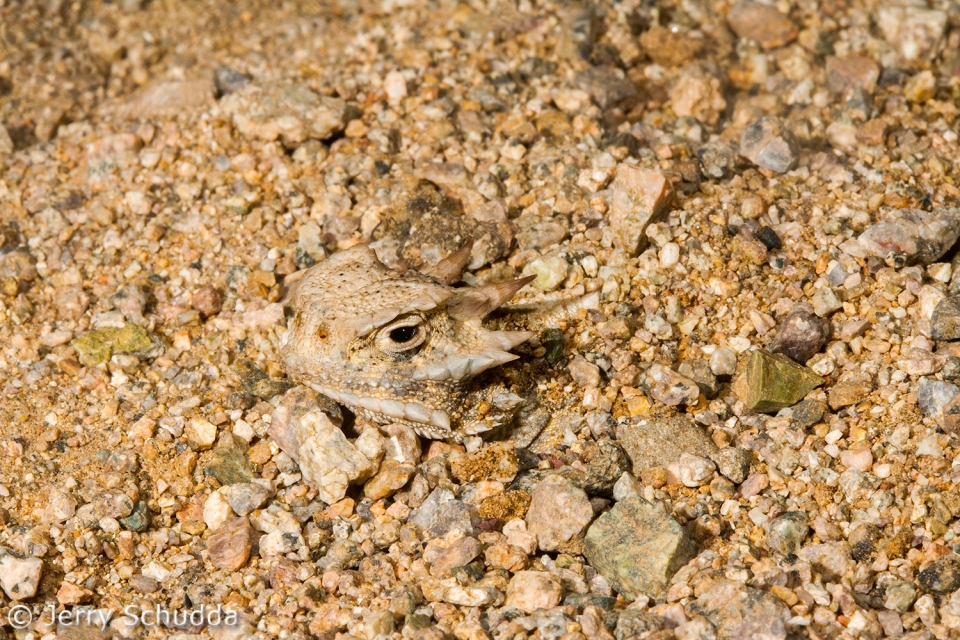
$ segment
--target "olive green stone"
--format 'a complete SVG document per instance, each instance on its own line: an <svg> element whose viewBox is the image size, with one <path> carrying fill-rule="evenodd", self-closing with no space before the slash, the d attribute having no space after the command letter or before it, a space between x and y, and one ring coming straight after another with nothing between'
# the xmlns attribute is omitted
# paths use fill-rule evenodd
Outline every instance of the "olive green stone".
<svg viewBox="0 0 960 640"><path fill-rule="evenodd" d="M616 503L614 507L599 517L588 529L584 544L584 554L590 563L610 584L614 589L628 599L633 601L640 593L655 599L663 599L673 575L697 554L696 546L687 536L684 529L661 509L638 497L630 497Z"/></svg>
<svg viewBox="0 0 960 640"><path fill-rule="evenodd" d="M824 383L824 379L809 369L780 354L772 354L763 350L756 350L751 354L746 371L741 377L736 386L736 393L748 408L760 413L773 413L797 403L812 390Z"/></svg>
<svg viewBox="0 0 960 640"><path fill-rule="evenodd" d="M71 343L78 353L80 362L87 366L95 366L107 362L113 354L131 354L135 355L146 352L153 347L154 343L147 331L141 326L128 322L122 327L106 327L88 332L75 339Z"/></svg>

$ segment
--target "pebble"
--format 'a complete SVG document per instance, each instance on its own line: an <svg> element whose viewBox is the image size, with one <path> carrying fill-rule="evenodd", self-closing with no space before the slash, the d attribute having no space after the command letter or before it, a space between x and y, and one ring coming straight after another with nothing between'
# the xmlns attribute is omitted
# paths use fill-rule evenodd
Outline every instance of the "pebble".
<svg viewBox="0 0 960 640"><path fill-rule="evenodd" d="M371 500L379 500L390 496L407 484L416 472L416 465L411 462L399 462L392 459L384 460L376 474L364 484L364 495Z"/></svg>
<svg viewBox="0 0 960 640"><path fill-rule="evenodd" d="M866 229L858 238L859 247L866 255L881 258L893 266L901 266L912 263L930 264L935 262L956 243L960 235L960 209L944 207L937 207L932 212L919 209L896 209L884 219Z"/></svg>
<svg viewBox="0 0 960 640"><path fill-rule="evenodd" d="M25 600L33 597L37 592L43 571L43 561L39 558L22 556L9 549L0 547L0 586L9 599L15 601Z"/></svg>
<svg viewBox="0 0 960 640"><path fill-rule="evenodd" d="M873 391L875 383L872 375L868 372L855 370L844 372L829 390L828 395L828 403L831 409L835 410L863 402L868 395Z"/></svg>
<svg viewBox="0 0 960 640"><path fill-rule="evenodd" d="M774 354L758 349L752 353L745 371L738 379L734 390L748 408L760 413L773 413L797 403L811 391L822 384L824 380L809 369L780 354Z"/></svg>
<svg viewBox="0 0 960 640"><path fill-rule="evenodd" d="M530 615L540 609L548 609L555 606L559 603L563 593L563 588L559 581L550 573L538 571L521 571L514 574L507 587L505 605L509 607L514 607Z"/></svg>
<svg viewBox="0 0 960 640"><path fill-rule="evenodd" d="M343 498L350 483L364 481L373 475L376 470L371 462L354 444L347 440L342 431L332 423L326 415L318 410L303 416L300 420L298 433L300 466L305 480L318 488L320 498L331 505Z"/></svg>
<svg viewBox="0 0 960 640"><path fill-rule="evenodd" d="M777 173L783 173L792 169L796 166L799 158L799 148L792 134L784 126L780 120L773 116L764 116L748 124L741 134L739 154L763 169Z"/></svg>
<svg viewBox="0 0 960 640"><path fill-rule="evenodd" d="M834 290L830 287L822 287L814 293L810 300L812 308L815 314L822 318L830 315L842 307L842 302Z"/></svg>
<svg viewBox="0 0 960 640"><path fill-rule="evenodd" d="M220 569L230 572L235 571L245 565L249 558L252 550L253 530L246 517L238 517L226 520L211 536L207 544L208 556L211 564Z"/></svg>
<svg viewBox="0 0 960 640"><path fill-rule="evenodd" d="M695 404L700 394L699 386L692 380L679 374L667 367L657 364L652 364L645 374L644 381L650 396L655 401L669 406L688 405Z"/></svg>
<svg viewBox="0 0 960 640"><path fill-rule="evenodd" d="M219 314L223 305L223 294L213 286L208 285L199 289L193 296L191 300L192 305L205 319Z"/></svg>
<svg viewBox="0 0 960 640"><path fill-rule="evenodd" d="M826 80L827 88L833 92L842 95L854 89L862 89L871 94L874 92L880 75L881 67L874 59L864 56L851 56L843 58L831 56L826 59Z"/></svg>
<svg viewBox="0 0 960 640"><path fill-rule="evenodd" d="M202 418L193 418L187 424L184 430L184 433L187 439L200 450L205 450L211 448L216 441L218 431L217 426Z"/></svg>
<svg viewBox="0 0 960 640"><path fill-rule="evenodd" d="M904 4L903 6L888 6L878 7L877 23L886 40L893 45L905 60L929 59L937 50L947 24L947 16L944 11L928 9L922 6Z"/></svg>
<svg viewBox="0 0 960 640"><path fill-rule="evenodd" d="M747 478L751 464L751 458L748 452L738 447L725 447L715 452L711 457L717 466L718 472L731 481L737 484L742 482Z"/></svg>
<svg viewBox="0 0 960 640"><path fill-rule="evenodd" d="M528 531L537 537L539 548L544 551L568 550L579 545L578 538L594 518L593 508L586 493L559 475L550 475L537 484L531 495L531 504L525 518Z"/></svg>
<svg viewBox="0 0 960 640"><path fill-rule="evenodd" d="M784 556L797 554L806 538L809 530L807 513L800 511L795 511L782 514L770 521L766 541L768 548Z"/></svg>
<svg viewBox="0 0 960 640"><path fill-rule="evenodd" d="M527 276L534 276L533 285L542 291L547 292L557 289L567 277L569 266L568 262L559 256L538 257L529 263L523 268L522 275Z"/></svg>
<svg viewBox="0 0 960 640"><path fill-rule="evenodd" d="M921 412L928 417L938 418L942 413L944 407L960 393L960 387L952 383L927 377L922 377L919 382L917 389L917 400Z"/></svg>
<svg viewBox="0 0 960 640"><path fill-rule="evenodd" d="M683 454L678 463L680 480L684 486L694 488L702 486L710 482L718 466L711 460L697 456L688 454Z"/></svg>
<svg viewBox="0 0 960 640"><path fill-rule="evenodd" d="M229 67L221 65L214 70L214 82L217 90L221 95L225 95L239 91L252 81L252 76L238 71Z"/></svg>
<svg viewBox="0 0 960 640"><path fill-rule="evenodd" d="M784 320L774 340L770 345L769 349L771 353L781 353L800 364L804 364L824 346L829 334L829 324L818 317L812 306L805 304L797 304Z"/></svg>
<svg viewBox="0 0 960 640"><path fill-rule="evenodd" d="M711 370L716 376L731 376L735 374L737 363L737 355L735 351L727 347L721 347L711 354L709 362Z"/></svg>
<svg viewBox="0 0 960 640"><path fill-rule="evenodd" d="M748 38L757 42L765 50L773 49L787 44L797 37L797 28L791 20L772 6L749 0L741 0L732 7L727 16L727 20L732 30L741 38Z"/></svg>
<svg viewBox="0 0 960 640"><path fill-rule="evenodd" d="M931 320L931 336L936 340L952 341L953 340L960 340L960 296L950 296L942 299L935 308Z"/></svg>
<svg viewBox="0 0 960 640"><path fill-rule="evenodd" d="M246 516L265 504L271 495L270 489L259 482L240 482L223 487L222 492L228 504L238 516Z"/></svg>
<svg viewBox="0 0 960 640"><path fill-rule="evenodd" d="M463 536L446 546L441 546L432 541L425 546L424 561L430 565L430 574L435 577L446 578L454 568L466 565L480 555L483 549L482 544L475 538L468 536Z"/></svg>
<svg viewBox="0 0 960 640"><path fill-rule="evenodd" d="M591 363L581 356L577 354L570 362L568 366L571 376L576 384L582 388L599 387L600 383L600 368L595 364Z"/></svg>
<svg viewBox="0 0 960 640"><path fill-rule="evenodd" d="M613 234L614 245L632 256L636 255L643 249L647 239L645 232L647 225L667 209L673 198L673 192L667 177L660 171L642 169L622 163L617 166L617 173L611 188L609 218Z"/></svg>
<svg viewBox="0 0 960 640"><path fill-rule="evenodd" d="M599 517L588 529L585 540L584 553L590 563L610 584L615 590L631 601L642 595L657 599L663 595L673 574L691 559L696 552L695 546L678 523L642 498L632 497L616 503L612 509Z"/></svg>
<svg viewBox="0 0 960 640"><path fill-rule="evenodd" d="M696 602L691 605L691 610L707 619L718 628L718 637L737 638L763 638L767 640L784 640L787 636L785 623L790 613L778 598L768 593L729 579L723 579L718 581L698 597Z"/></svg>

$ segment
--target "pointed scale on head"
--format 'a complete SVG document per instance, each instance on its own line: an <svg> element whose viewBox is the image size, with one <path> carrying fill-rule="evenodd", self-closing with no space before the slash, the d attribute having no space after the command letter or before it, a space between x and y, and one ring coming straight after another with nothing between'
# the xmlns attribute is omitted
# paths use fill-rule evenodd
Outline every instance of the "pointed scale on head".
<svg viewBox="0 0 960 640"><path fill-rule="evenodd" d="M533 331L493 331L483 328L481 319L505 302L531 279L527 278L473 288L454 288L448 285L457 280L469 256L469 245L423 272L391 270L379 261L373 250L364 245L356 245L307 270L297 282L292 296L293 316L282 351L289 376L378 423L403 422L411 425L422 435L435 439L457 438L480 427L461 423L468 412L469 379L481 372L518 358L508 350L533 337Z"/></svg>

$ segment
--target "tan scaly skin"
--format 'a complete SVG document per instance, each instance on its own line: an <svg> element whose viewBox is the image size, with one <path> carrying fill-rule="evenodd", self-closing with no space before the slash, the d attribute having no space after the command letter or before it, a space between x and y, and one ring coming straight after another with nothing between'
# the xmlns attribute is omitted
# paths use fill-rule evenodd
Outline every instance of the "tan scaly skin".
<svg viewBox="0 0 960 640"><path fill-rule="evenodd" d="M391 270L378 260L372 248L358 244L310 268L297 282L292 297L294 315L281 350L289 376L355 411L359 415L380 424L406 423L426 438L461 440L463 436L485 432L511 421L522 400L501 385L473 388L471 381L479 373L518 358L508 351L536 334L531 331L495 331L484 328L481 319L506 302L533 278L526 278L479 287L455 288L449 285L458 279L471 253L469 244L424 272Z"/></svg>

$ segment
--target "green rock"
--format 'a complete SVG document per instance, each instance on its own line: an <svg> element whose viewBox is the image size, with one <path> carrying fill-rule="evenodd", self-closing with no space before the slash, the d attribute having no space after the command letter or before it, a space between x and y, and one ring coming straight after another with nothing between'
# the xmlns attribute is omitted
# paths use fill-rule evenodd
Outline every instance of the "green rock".
<svg viewBox="0 0 960 640"><path fill-rule="evenodd" d="M931 320L931 332L934 339L946 341L960 340L960 296L953 296L942 299L935 308Z"/></svg>
<svg viewBox="0 0 960 640"><path fill-rule="evenodd" d="M251 466L247 454L247 446L242 440L230 433L224 433L219 439L213 452L211 462L204 467L204 474L215 478L224 486L251 481L253 476Z"/></svg>
<svg viewBox="0 0 960 640"><path fill-rule="evenodd" d="M672 575L696 555L696 547L679 524L657 507L638 497L631 497L619 502L610 510L599 517L588 529L585 540L584 553L591 566L601 573L614 589L630 600L635 600L640 593L655 599L663 599Z"/></svg>
<svg viewBox="0 0 960 640"><path fill-rule="evenodd" d="M134 532L142 532L148 528L150 521L150 512L145 502L141 501L136 504L133 511L129 516L119 519L119 522L127 529Z"/></svg>
<svg viewBox="0 0 960 640"><path fill-rule="evenodd" d="M115 354L126 354L150 356L158 344L150 336L146 329L133 323L128 322L122 327L106 327L88 332L73 340L71 344L77 351L81 363L87 366L95 366L105 363Z"/></svg>
<svg viewBox="0 0 960 640"><path fill-rule="evenodd" d="M791 406L803 399L809 392L824 383L824 379L814 373L808 368L798 364L786 356L756 349L752 354L748 362L746 371L737 382L736 393L748 408L760 413L772 413Z"/></svg>
<svg viewBox="0 0 960 640"><path fill-rule="evenodd" d="M290 381L271 378L251 361L243 359L238 359L233 366L247 392L262 399L268 399L286 392L294 386Z"/></svg>

